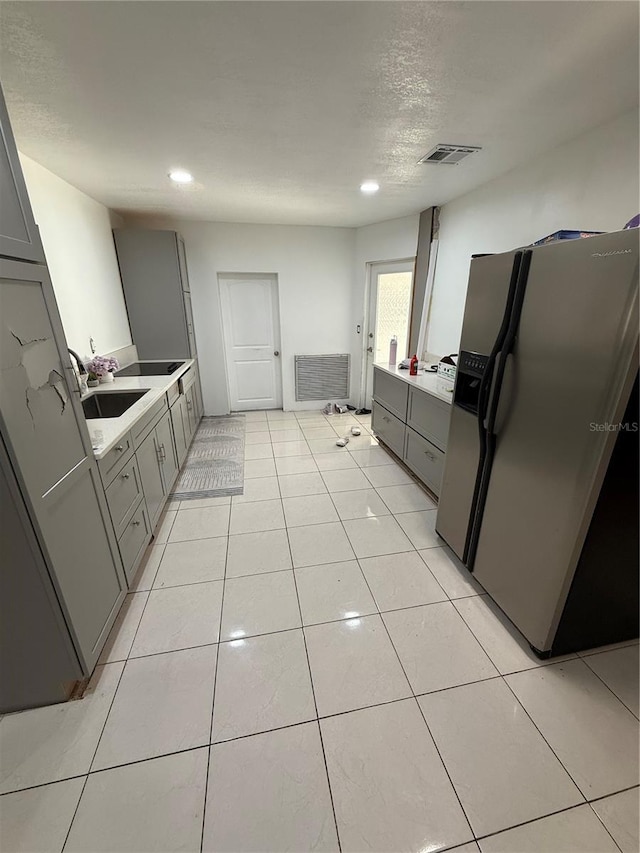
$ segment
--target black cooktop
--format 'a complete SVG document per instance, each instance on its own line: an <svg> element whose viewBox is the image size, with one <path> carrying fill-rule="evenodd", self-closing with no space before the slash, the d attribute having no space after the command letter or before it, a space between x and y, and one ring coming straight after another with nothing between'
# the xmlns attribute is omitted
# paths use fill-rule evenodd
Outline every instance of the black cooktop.
<svg viewBox="0 0 640 853"><path fill-rule="evenodd" d="M167 361L165 362L136 362L117 371L114 376L144 376L167 375L172 373L184 364L184 361Z"/></svg>

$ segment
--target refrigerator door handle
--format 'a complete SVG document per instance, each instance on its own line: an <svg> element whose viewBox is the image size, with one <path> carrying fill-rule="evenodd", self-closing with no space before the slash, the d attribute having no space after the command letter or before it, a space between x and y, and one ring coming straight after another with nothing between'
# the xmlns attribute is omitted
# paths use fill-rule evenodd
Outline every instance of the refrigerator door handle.
<svg viewBox="0 0 640 853"><path fill-rule="evenodd" d="M465 549L465 564L472 569L478 544L483 512L486 501L495 451L495 426L501 391L507 360L511 354L516 340L532 256L531 250L526 250L519 265L513 289L510 288L511 309L508 313L508 324L502 345L498 354L495 376L486 415L485 450L485 459L481 471L479 468L474 494L473 515L469 527Z"/></svg>
<svg viewBox="0 0 640 853"><path fill-rule="evenodd" d="M516 287L511 317L500 356L497 363L496 376L493 393L487 413L487 421L486 426L488 435L495 434L495 426L501 390L508 358L512 353L516 340L525 293L532 253L529 249L524 254Z"/></svg>
<svg viewBox="0 0 640 853"><path fill-rule="evenodd" d="M486 461L491 454L486 421L487 413L495 395L496 386L494 370L497 360L503 348L510 324L522 263L523 253L520 251L515 254L505 307L500 327L486 365L482 378L478 396L477 419L480 451L479 460L471 506L471 515L464 548L463 559L468 568L472 569L472 560L469 559L475 524L478 513L479 503L483 480L486 474Z"/></svg>

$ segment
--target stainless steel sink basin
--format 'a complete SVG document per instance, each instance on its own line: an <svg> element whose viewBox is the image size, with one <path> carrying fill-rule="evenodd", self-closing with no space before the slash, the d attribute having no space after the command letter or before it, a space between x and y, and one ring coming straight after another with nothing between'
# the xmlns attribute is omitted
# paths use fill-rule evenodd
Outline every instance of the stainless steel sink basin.
<svg viewBox="0 0 640 853"><path fill-rule="evenodd" d="M103 392L96 392L82 401L83 408L86 419L105 418L115 418L120 416L125 412L136 402L147 393L147 389L137 391Z"/></svg>

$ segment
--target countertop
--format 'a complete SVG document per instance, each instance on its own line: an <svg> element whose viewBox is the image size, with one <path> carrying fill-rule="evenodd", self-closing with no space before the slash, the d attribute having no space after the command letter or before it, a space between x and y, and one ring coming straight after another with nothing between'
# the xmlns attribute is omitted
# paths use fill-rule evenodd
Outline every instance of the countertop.
<svg viewBox="0 0 640 853"><path fill-rule="evenodd" d="M396 366L391 366L387 363L375 363L374 367L400 379L410 385L419 388L429 394L449 404L452 404L454 383L450 380L445 379L436 373L432 372L419 371L416 376L411 376L408 370L400 369Z"/></svg>
<svg viewBox="0 0 640 853"><path fill-rule="evenodd" d="M165 394L170 387L191 367L196 363L194 359L187 359L174 373L155 376L132 376L114 377L113 383L104 383L82 395L83 400L88 398L95 392L110 392L148 389L147 393L118 418L106 418L86 419L95 458L100 459L128 432L139 418ZM147 361L161 361L157 359Z"/></svg>

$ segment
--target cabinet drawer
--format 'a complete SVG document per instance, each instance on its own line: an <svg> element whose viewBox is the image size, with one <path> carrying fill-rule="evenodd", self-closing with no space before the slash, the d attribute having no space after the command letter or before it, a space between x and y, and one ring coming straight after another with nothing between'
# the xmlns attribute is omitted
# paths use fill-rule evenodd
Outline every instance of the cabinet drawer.
<svg viewBox="0 0 640 853"><path fill-rule="evenodd" d="M438 448L407 426L404 459L406 464L435 494L439 495L444 466L445 454Z"/></svg>
<svg viewBox="0 0 640 853"><path fill-rule="evenodd" d="M151 529L144 502L141 499L139 505L127 524L124 531L119 540L119 546L125 572L128 582L132 581L143 553L151 537Z"/></svg>
<svg viewBox="0 0 640 853"><path fill-rule="evenodd" d="M98 460L98 466L102 480L105 486L109 484L123 465L130 457L133 451L133 443L130 433L126 433L116 444L103 458Z"/></svg>
<svg viewBox="0 0 640 853"><path fill-rule="evenodd" d="M142 488L136 459L133 455L126 464L120 469L107 489L105 493L116 535L120 537L125 530L127 517L142 495Z"/></svg>
<svg viewBox="0 0 640 853"><path fill-rule="evenodd" d="M173 405L179 396L180 393L178 380L170 386L167 392L167 401L169 408Z"/></svg>
<svg viewBox="0 0 640 853"><path fill-rule="evenodd" d="M137 422L133 427L131 431L134 446L136 450L161 413L169 408L168 407L166 395L163 395Z"/></svg>
<svg viewBox="0 0 640 853"><path fill-rule="evenodd" d="M390 375L374 367L373 397L389 411L405 423L406 420L408 393L409 387L405 381Z"/></svg>
<svg viewBox="0 0 640 853"><path fill-rule="evenodd" d="M410 388L406 423L412 428L438 447L442 451L446 450L451 412L451 405L438 399L419 389Z"/></svg>
<svg viewBox="0 0 640 853"><path fill-rule="evenodd" d="M190 386L195 382L196 376L196 372L193 366L187 369L182 375L178 381L181 389L181 393L185 393Z"/></svg>
<svg viewBox="0 0 640 853"><path fill-rule="evenodd" d="M399 456L402 457L404 447L405 429L405 424L374 400L372 411L372 428L375 434Z"/></svg>

